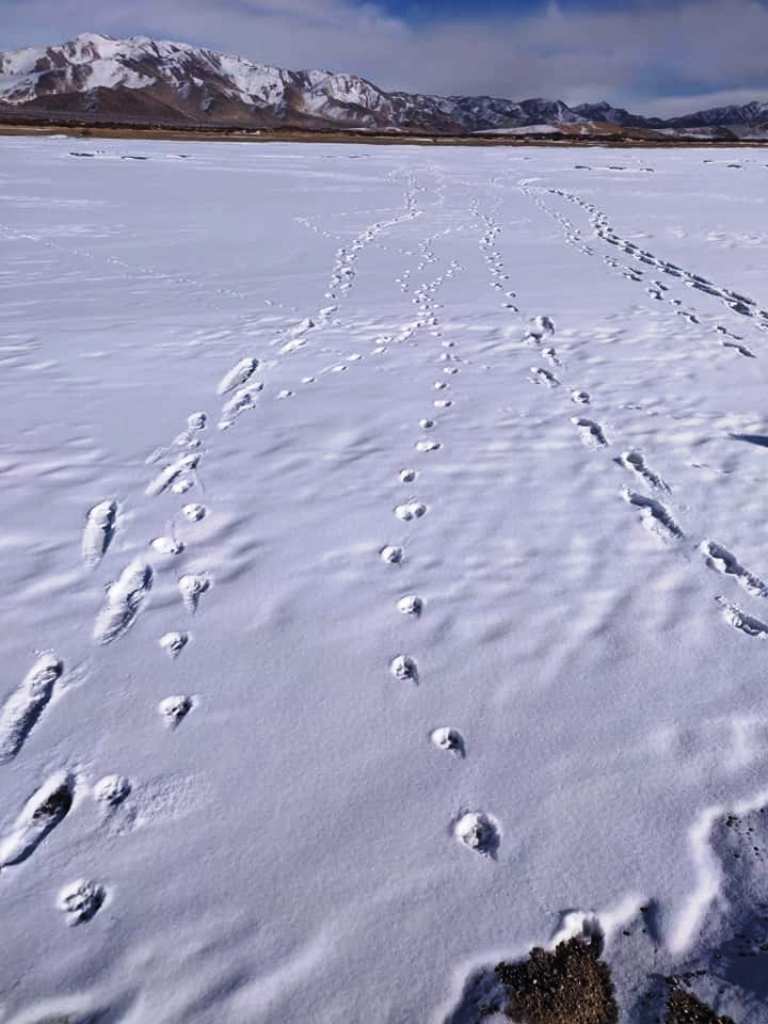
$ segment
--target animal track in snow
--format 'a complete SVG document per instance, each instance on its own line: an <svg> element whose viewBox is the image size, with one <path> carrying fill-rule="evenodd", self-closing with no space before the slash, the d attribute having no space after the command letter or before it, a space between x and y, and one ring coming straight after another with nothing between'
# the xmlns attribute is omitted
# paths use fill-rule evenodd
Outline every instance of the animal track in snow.
<svg viewBox="0 0 768 1024"><path fill-rule="evenodd" d="M210 589L210 579L204 574L186 574L179 579L178 586L185 608L192 613L196 612L199 603L200 597Z"/></svg>
<svg viewBox="0 0 768 1024"><path fill-rule="evenodd" d="M387 545L381 549L379 553L381 560L389 564L398 564L402 561L403 555L403 549L400 547Z"/></svg>
<svg viewBox="0 0 768 1024"><path fill-rule="evenodd" d="M158 706L158 711L164 719L166 724L169 728L174 729L180 724L193 708L195 703L192 697L185 695L174 695L166 698L161 701Z"/></svg>
<svg viewBox="0 0 768 1024"><path fill-rule="evenodd" d="M45 654L38 658L21 683L7 699L0 713L0 764L6 763L16 756L50 700L54 686L63 673L63 662L51 654Z"/></svg>
<svg viewBox="0 0 768 1024"><path fill-rule="evenodd" d="M93 790L93 797L99 803L111 808L119 806L130 794L132 788L129 779L118 774L111 774L104 777L97 782Z"/></svg>
<svg viewBox="0 0 768 1024"><path fill-rule="evenodd" d="M438 450L442 447L441 443L437 441L428 439L423 439L416 442L415 447L418 452L429 452Z"/></svg>
<svg viewBox="0 0 768 1024"><path fill-rule="evenodd" d="M552 336L555 332L555 325L549 316L536 316L532 322L532 326L528 330L529 335L540 340L547 336Z"/></svg>
<svg viewBox="0 0 768 1024"><path fill-rule="evenodd" d="M256 405L255 397L263 388L263 382L255 381L245 387L239 388L229 400L222 406L222 414L218 424L220 431L229 428L237 417L246 411L254 409Z"/></svg>
<svg viewBox="0 0 768 1024"><path fill-rule="evenodd" d="M171 491L175 494L183 494L190 490L194 486L193 481L187 478L183 478L171 485Z"/></svg>
<svg viewBox="0 0 768 1024"><path fill-rule="evenodd" d="M415 595L407 595L397 600L397 608L403 615L410 615L419 616L423 609L423 602L421 598Z"/></svg>
<svg viewBox="0 0 768 1024"><path fill-rule="evenodd" d="M426 505L420 502L413 501L395 506L394 513L397 518L403 521L410 521L424 516L428 510Z"/></svg>
<svg viewBox="0 0 768 1024"><path fill-rule="evenodd" d="M436 399L438 400L434 400L433 405L435 408L442 409L448 408L452 406L453 402L450 400Z"/></svg>
<svg viewBox="0 0 768 1024"><path fill-rule="evenodd" d="M184 505L181 512L190 522L197 522L203 519L207 513L207 509L203 505L195 503Z"/></svg>
<svg viewBox="0 0 768 1024"><path fill-rule="evenodd" d="M743 567L732 553L712 540L706 539L700 545L700 550L705 557L708 566L719 573L734 577L737 583L748 593L753 596L764 598L768 597L768 586L759 578Z"/></svg>
<svg viewBox="0 0 768 1024"><path fill-rule="evenodd" d="M201 447L201 440L194 436L194 432L187 430L177 435L173 441L173 447L189 449L196 449Z"/></svg>
<svg viewBox="0 0 768 1024"><path fill-rule="evenodd" d="M407 655L398 655L390 662L390 671L393 676L399 680L404 681L411 681L418 682L418 670L417 665L414 659Z"/></svg>
<svg viewBox="0 0 768 1024"><path fill-rule="evenodd" d="M433 383L433 388L437 390L443 390L449 387L448 382L441 381L437 381Z"/></svg>
<svg viewBox="0 0 768 1024"><path fill-rule="evenodd" d="M686 286L719 299L734 312L745 317L752 318L759 329L768 329L754 300L735 291L718 285L704 277L686 270L645 250L622 238L611 228L605 215L599 212L595 206L576 195L557 189L549 189L551 193L559 196L580 207L588 213L596 236L607 243L617 246L631 257L672 277L680 279ZM653 280L647 291L655 299L662 299L669 288L658 280ZM625 266L622 271L625 277L635 281L643 280L642 271ZM571 223L547 208L539 199L534 199L539 206L564 225ZM690 322L696 324L700 322L694 312L680 310L680 314ZM680 300L671 300L676 305L681 305ZM748 349L742 355L752 356Z"/></svg>
<svg viewBox="0 0 768 1024"><path fill-rule="evenodd" d="M607 445L607 441L604 433L600 425L594 421L590 419L579 417L574 417L570 420L577 428L582 441L587 447L594 448L602 447Z"/></svg>
<svg viewBox="0 0 768 1024"><path fill-rule="evenodd" d="M735 350L742 356L748 358L756 358L754 353L744 345L737 342L723 340L719 343L722 347Z"/></svg>
<svg viewBox="0 0 768 1024"><path fill-rule="evenodd" d="M259 363L255 357L244 357L223 376L218 385L216 394L223 395L245 384L258 367Z"/></svg>
<svg viewBox="0 0 768 1024"><path fill-rule="evenodd" d="M189 637L186 632L174 631L165 633L161 636L158 642L161 648L173 659L177 657L188 643Z"/></svg>
<svg viewBox="0 0 768 1024"><path fill-rule="evenodd" d="M415 469L411 468L405 468L400 471L399 476L400 481L404 483L409 483L414 481L417 477L417 473Z"/></svg>
<svg viewBox="0 0 768 1024"><path fill-rule="evenodd" d="M423 418L419 420L419 424L420 428L425 429L432 429L435 425L435 421L427 418Z"/></svg>
<svg viewBox="0 0 768 1024"><path fill-rule="evenodd" d="M157 553L172 556L180 555L184 550L184 544L173 537L162 536L153 539L150 543L151 548Z"/></svg>
<svg viewBox="0 0 768 1024"><path fill-rule="evenodd" d="M134 560L124 569L117 581L111 584L107 591L105 605L97 617L93 633L94 639L100 644L107 644L123 635L133 623L152 586L153 578L153 570L149 565L139 560Z"/></svg>
<svg viewBox="0 0 768 1024"><path fill-rule="evenodd" d="M652 486L657 489L669 492L670 488L661 477L648 468L642 454L634 450L629 450L621 454L621 455L616 461L626 469L644 480Z"/></svg>
<svg viewBox="0 0 768 1024"><path fill-rule="evenodd" d="M104 888L97 883L83 879L79 879L61 889L57 903L59 907L66 916L67 922L71 927L91 920L103 905L106 895Z"/></svg>
<svg viewBox="0 0 768 1024"><path fill-rule="evenodd" d="M114 500L108 500L99 503L91 508L87 515L82 541L82 553L85 563L90 567L97 565L106 552L114 535L117 504Z"/></svg>
<svg viewBox="0 0 768 1024"><path fill-rule="evenodd" d="M494 858L500 845L500 830L497 822L493 817L482 812L468 812L461 815L454 825L454 833L459 842L471 850L485 856Z"/></svg>
<svg viewBox="0 0 768 1024"><path fill-rule="evenodd" d="M465 740L459 730L449 727L440 727L433 730L430 735L430 739L434 746L441 750L446 751L464 757L466 756Z"/></svg>
<svg viewBox="0 0 768 1024"><path fill-rule="evenodd" d="M187 453L165 467L147 486L145 492L148 496L155 497L161 494L186 472L196 469L199 463L200 455L196 453Z"/></svg>
<svg viewBox="0 0 768 1024"><path fill-rule="evenodd" d="M591 400L589 393L585 391L576 389L571 392L571 401L576 404L589 405Z"/></svg>
<svg viewBox="0 0 768 1024"><path fill-rule="evenodd" d="M188 416L187 421L188 429L197 431L205 429L207 422L207 413L200 411L192 413Z"/></svg>
<svg viewBox="0 0 768 1024"><path fill-rule="evenodd" d="M622 494L623 499L640 510L641 520L645 528L664 539L680 539L684 537L683 531L679 527L663 504L656 500L637 493L629 489L623 489Z"/></svg>
<svg viewBox="0 0 768 1024"><path fill-rule="evenodd" d="M306 334L316 326L314 322L310 318L306 318L297 325L291 331L291 339L280 348L281 354L289 354L303 347L306 343ZM336 307L326 307L329 309Z"/></svg>
<svg viewBox="0 0 768 1024"><path fill-rule="evenodd" d="M552 372L544 368L536 367L531 367L530 370L532 382L541 384L550 388L558 387L560 382Z"/></svg>
<svg viewBox="0 0 768 1024"><path fill-rule="evenodd" d="M20 863L28 858L36 849L43 840L66 816L71 808L74 797L74 781L67 772L57 772L46 780L30 797L15 822L12 830L0 843L0 869Z"/></svg>
<svg viewBox="0 0 768 1024"><path fill-rule="evenodd" d="M768 624L761 621L743 612L735 606L726 601L722 596L717 596L716 601L721 607L724 620L732 627L748 636L764 640L768 639Z"/></svg>

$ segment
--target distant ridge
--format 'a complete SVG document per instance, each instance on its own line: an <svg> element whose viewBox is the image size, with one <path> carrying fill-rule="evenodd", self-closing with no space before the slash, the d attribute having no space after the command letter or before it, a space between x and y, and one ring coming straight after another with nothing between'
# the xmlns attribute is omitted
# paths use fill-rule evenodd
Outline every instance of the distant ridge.
<svg viewBox="0 0 768 1024"><path fill-rule="evenodd" d="M484 96L439 96L384 91L359 76L318 70L291 71L189 45L138 37L120 40L97 34L85 34L59 45L0 53L0 113L77 115L149 123L250 128L345 129L459 135L487 132L519 134L522 129L548 126L566 134L584 135L596 128L648 132L650 137L679 136L731 139L768 139L768 101L723 107L666 120L634 114L603 101L571 107L559 100L529 99L520 101Z"/></svg>

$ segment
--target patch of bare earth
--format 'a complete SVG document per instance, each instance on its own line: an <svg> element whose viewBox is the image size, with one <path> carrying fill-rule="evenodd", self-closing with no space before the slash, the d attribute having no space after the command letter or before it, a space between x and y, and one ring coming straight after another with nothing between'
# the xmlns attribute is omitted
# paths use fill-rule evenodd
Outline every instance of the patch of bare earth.
<svg viewBox="0 0 768 1024"><path fill-rule="evenodd" d="M726 1016L719 1016L692 995L680 989L673 989L669 999L665 1024L734 1024L733 1020Z"/></svg>
<svg viewBox="0 0 768 1024"><path fill-rule="evenodd" d="M496 974L506 991L505 1014L519 1024L618 1024L618 1011L609 969L599 958L599 949L597 943L575 938L561 943L552 952L539 948L532 949L527 960L516 964L501 963L496 968ZM676 1019L672 1024L681 1024Z"/></svg>

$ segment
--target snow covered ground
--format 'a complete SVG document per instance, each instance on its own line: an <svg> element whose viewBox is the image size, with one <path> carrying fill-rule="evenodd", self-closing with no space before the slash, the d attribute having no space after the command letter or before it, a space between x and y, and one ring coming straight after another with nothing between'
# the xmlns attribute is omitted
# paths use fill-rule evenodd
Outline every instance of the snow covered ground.
<svg viewBox="0 0 768 1024"><path fill-rule="evenodd" d="M3 906L0 1019L17 1023L51 1019L199 1024L472 1022L478 1018L460 994L471 969L548 942L570 910L596 914L628 1013L648 974L703 955L725 936L735 886L712 838L720 815L768 801L768 640L767 169L760 151L642 151L197 144L4 138L0 143L0 499L2 674L0 721L0 894ZM760 992L741 977L739 1020L763 1021Z"/></svg>

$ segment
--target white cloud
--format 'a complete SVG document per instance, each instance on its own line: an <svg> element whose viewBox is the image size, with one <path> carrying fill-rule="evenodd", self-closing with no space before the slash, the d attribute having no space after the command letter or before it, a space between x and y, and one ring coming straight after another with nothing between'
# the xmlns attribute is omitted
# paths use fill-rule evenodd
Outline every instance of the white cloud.
<svg viewBox="0 0 768 1024"><path fill-rule="evenodd" d="M120 36L140 32L236 52L263 62L292 68L324 67L361 74L384 88L445 93L488 94L518 98L539 95L573 103L604 98L645 112L672 114L721 103L721 97L756 98L768 95L768 10L759 0L699 0L663 6L651 4L608 11L564 11L555 4L530 17L472 16L415 26L389 15L374 3L360 5L348 0L104 0L87 0L0 0L0 14L9 13L3 39L6 46L59 41L83 31L101 31Z"/></svg>

